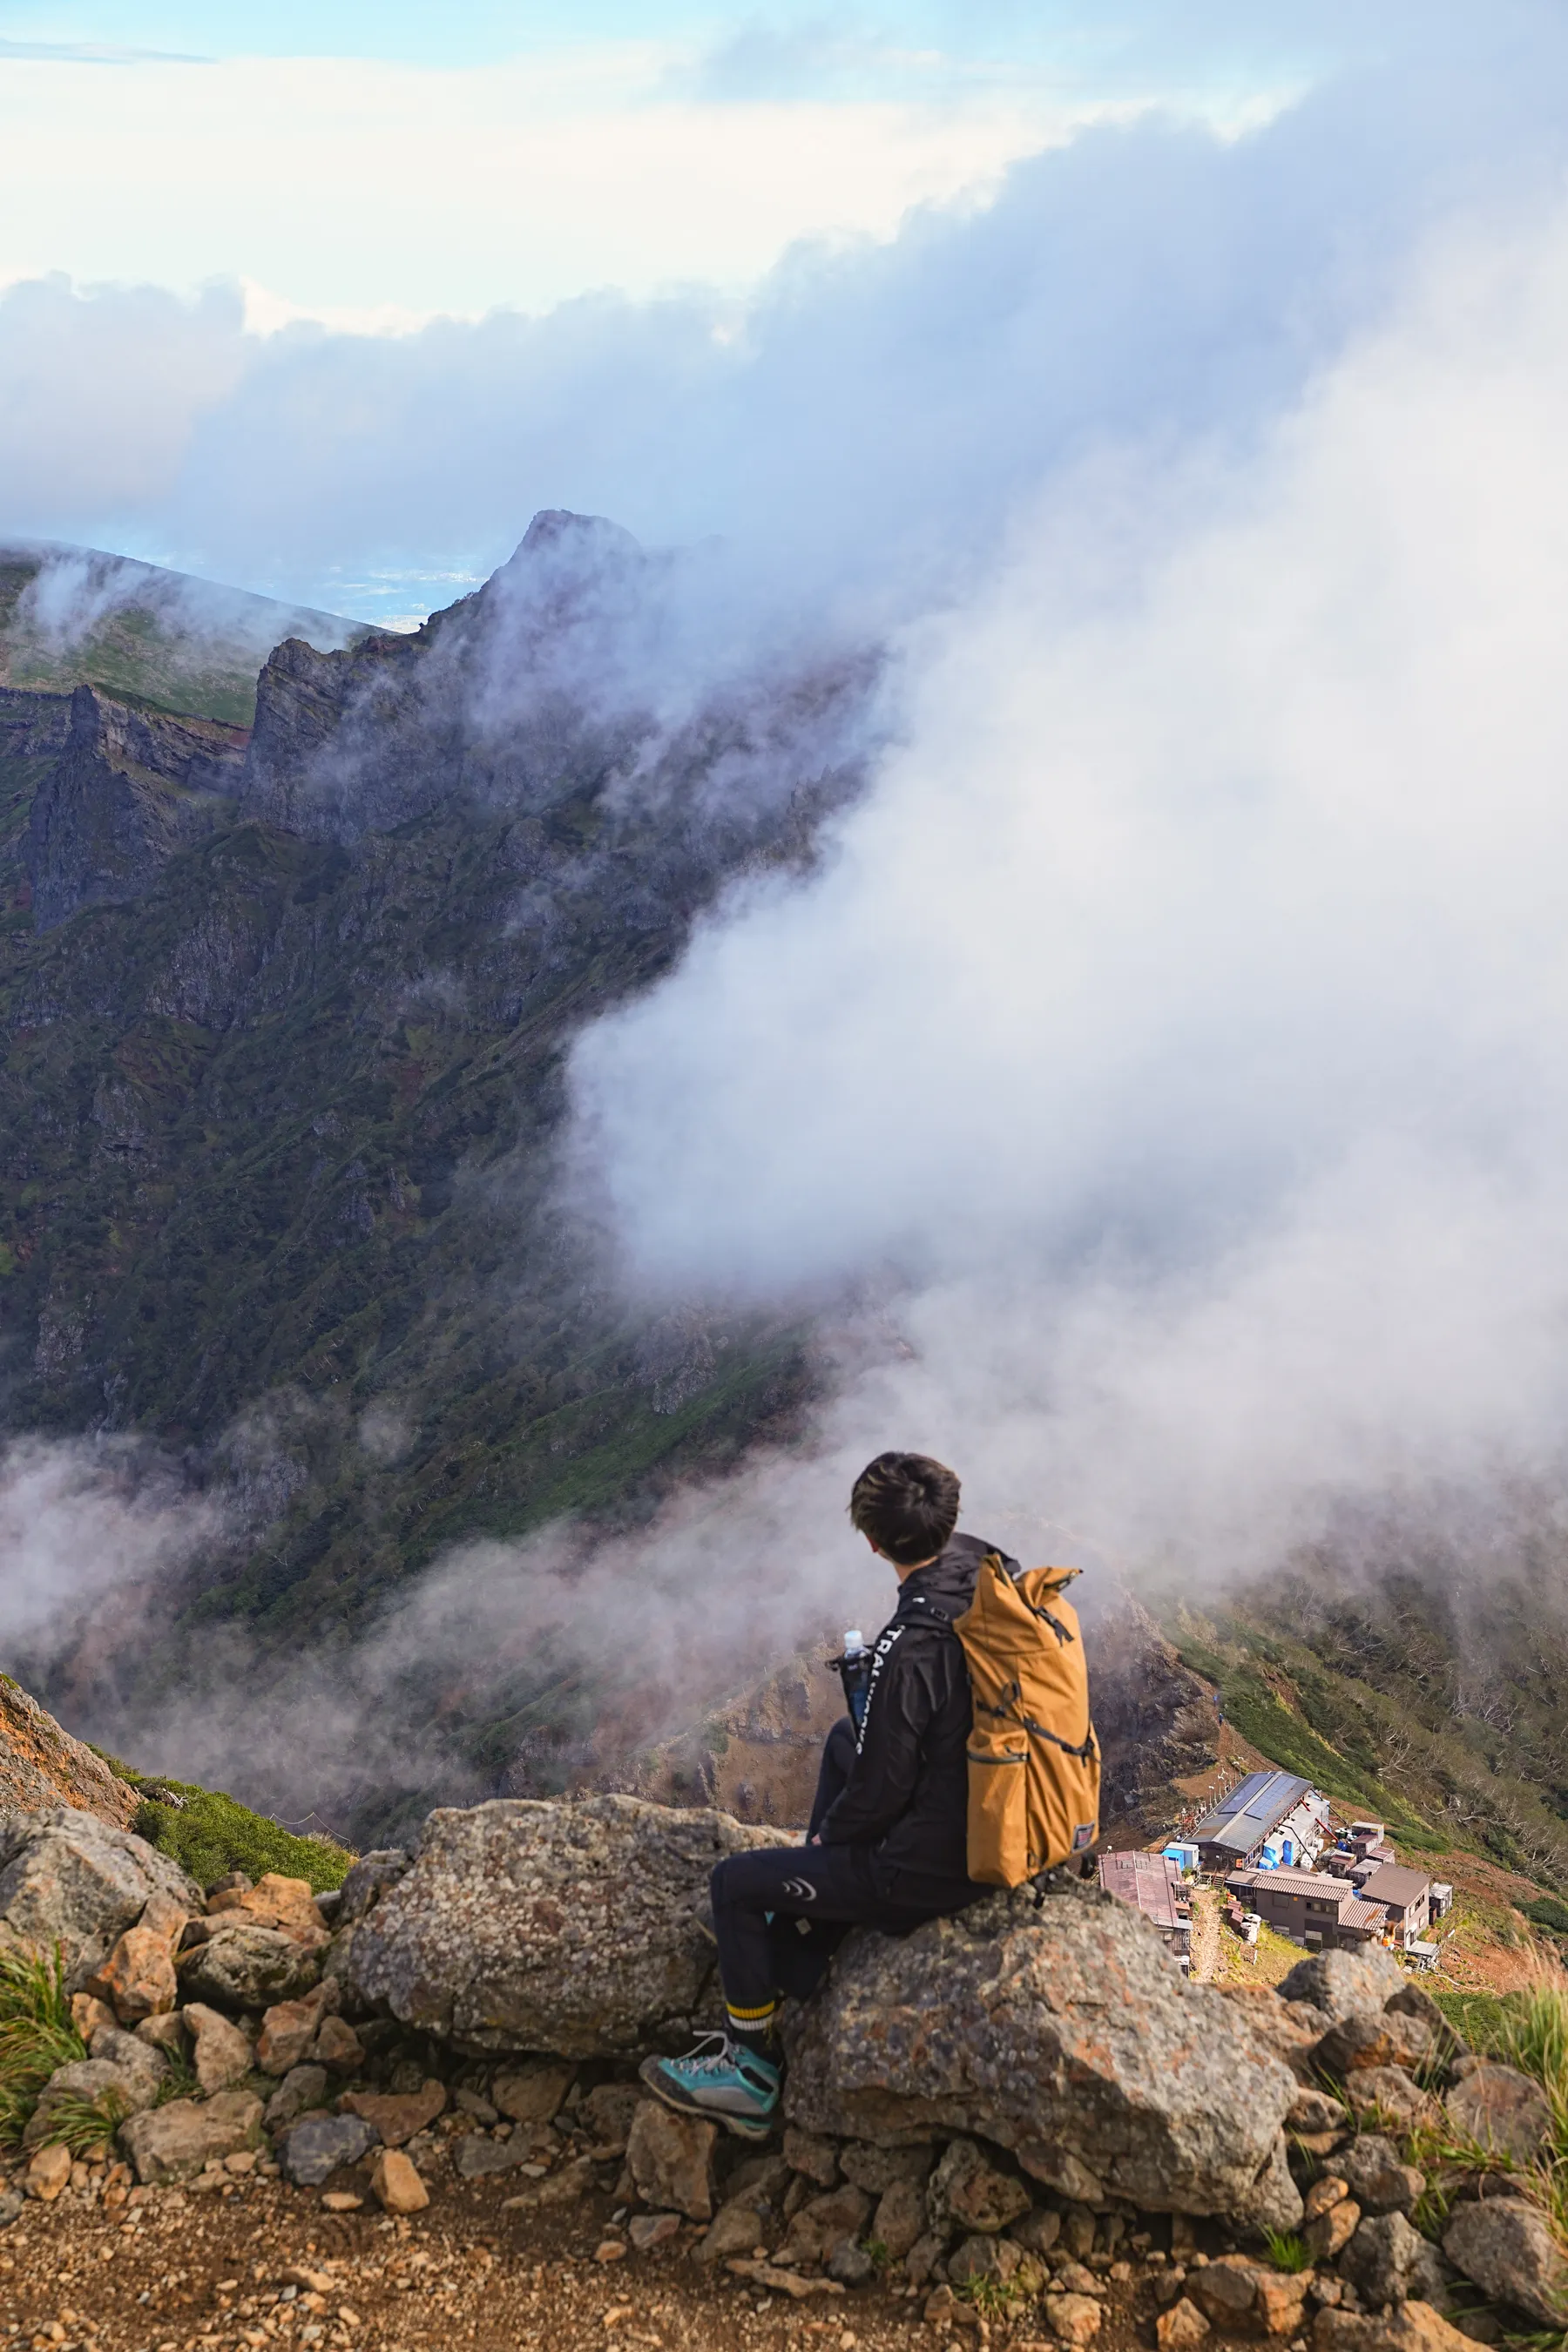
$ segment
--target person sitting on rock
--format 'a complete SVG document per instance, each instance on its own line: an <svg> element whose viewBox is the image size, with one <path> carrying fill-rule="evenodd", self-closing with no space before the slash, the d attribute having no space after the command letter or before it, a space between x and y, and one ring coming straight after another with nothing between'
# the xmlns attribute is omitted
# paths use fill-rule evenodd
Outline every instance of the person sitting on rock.
<svg viewBox="0 0 1568 2352"><path fill-rule="evenodd" d="M952 1470L923 1454L887 1452L873 1460L855 1482L848 1508L852 1523L899 1578L898 1608L874 1644L870 1678L858 1731L849 1715L837 1722L826 1741L806 1843L731 1854L711 1872L712 1922L729 2031L707 2036L686 2058L645 2061L642 2080L669 2107L719 2120L742 2137L764 2137L772 2127L781 2083L773 2032L781 1994L805 1997L820 1982L834 1949L854 1924L900 1936L985 1894L967 1874L967 1754L973 1717L965 1653L951 1624L971 1603L980 1562L998 1548L955 1531L961 1484Z"/></svg>

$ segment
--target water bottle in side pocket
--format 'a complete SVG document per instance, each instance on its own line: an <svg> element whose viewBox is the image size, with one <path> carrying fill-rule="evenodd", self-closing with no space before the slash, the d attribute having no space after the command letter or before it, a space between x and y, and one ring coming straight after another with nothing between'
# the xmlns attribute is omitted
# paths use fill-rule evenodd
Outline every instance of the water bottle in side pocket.
<svg viewBox="0 0 1568 2352"><path fill-rule="evenodd" d="M863 1724L871 1677L873 1653L866 1642L862 1629L855 1628L846 1632L843 1654L827 1662L839 1674L848 1710L858 1734Z"/></svg>

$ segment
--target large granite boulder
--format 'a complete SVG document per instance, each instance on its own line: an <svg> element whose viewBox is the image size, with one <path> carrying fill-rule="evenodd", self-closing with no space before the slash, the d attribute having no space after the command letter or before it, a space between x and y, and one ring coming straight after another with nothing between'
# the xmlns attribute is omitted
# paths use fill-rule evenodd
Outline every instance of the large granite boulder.
<svg viewBox="0 0 1568 2352"><path fill-rule="evenodd" d="M1560 2332L1568 2323L1568 2265L1544 2217L1535 2206L1521 2199L1504 2195L1458 2204L1444 2232L1443 2251L1452 2263L1492 2298L1515 2306L1542 2327Z"/></svg>
<svg viewBox="0 0 1568 2352"><path fill-rule="evenodd" d="M70 1990L79 1990L102 1967L122 1933L138 1921L153 1895L163 1895L189 1914L202 1910L203 1895L180 1866L139 1837L75 1808L58 1807L33 1813L13 1815L0 1822L0 1942L48 1957L59 1946Z"/></svg>
<svg viewBox="0 0 1568 2352"><path fill-rule="evenodd" d="M1382 1947L1369 1946L1354 1950L1330 1949L1310 1957L1296 1964L1280 1982L1278 1992L1287 2002L1307 2004L1322 2013L1326 2023L1337 2023L1357 2014L1381 2012L1394 1997L1401 1993L1408 1982L1393 1954Z"/></svg>
<svg viewBox="0 0 1568 2352"><path fill-rule="evenodd" d="M576 2058L626 2054L689 2032L710 1999L716 1952L698 1916L711 1866L726 1854L781 1842L778 1831L749 1828L718 1811L669 1809L622 1795L569 1801L493 1801L469 1810L438 1810L428 1816L414 1864L356 1924L348 1964L350 1994L414 2026L482 2050L531 2051Z"/></svg>
<svg viewBox="0 0 1568 2352"><path fill-rule="evenodd" d="M805 2128L890 2146L952 2133L973 2134L1014 2151L1023 2170L1076 2200L1097 2204L1120 2196L1146 2210L1221 2214L1281 2229L1300 2221L1302 2202L1287 2169L1282 2126L1300 2086L1242 2004L1183 1978L1145 1919L1096 1890L1071 1883L1061 1893L998 1895L900 1941L863 1932L847 1941L823 1990L789 2020L785 2108Z"/></svg>

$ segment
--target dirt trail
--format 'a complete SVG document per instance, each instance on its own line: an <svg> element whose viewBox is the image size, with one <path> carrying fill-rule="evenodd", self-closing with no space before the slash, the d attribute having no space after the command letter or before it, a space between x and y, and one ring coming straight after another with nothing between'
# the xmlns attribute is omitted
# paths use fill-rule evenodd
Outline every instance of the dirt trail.
<svg viewBox="0 0 1568 2352"><path fill-rule="evenodd" d="M1195 1981L1215 1982L1224 1973L1218 1898L1213 1889L1200 1885L1194 1888L1192 1894L1191 1978Z"/></svg>
<svg viewBox="0 0 1568 2352"><path fill-rule="evenodd" d="M505 2210L506 2188L495 2182L433 2184L429 2211L395 2222L368 2200L353 2213L329 2212L318 2194L250 2178L225 2196L176 2189L136 2192L137 2204L110 2212L84 2183L49 2206L31 2201L0 2240L0 2336L40 2352L609 2352L623 2345L675 2352L784 2351L939 2352L946 2345L1048 2352L1038 2311L933 2326L925 2317L926 2294L895 2284L790 2302L699 2263L693 2252L703 2229L688 2224L672 2242L643 2256L628 2250L607 2192L551 2215ZM1102 2282L1104 2320L1095 2352L1152 2346L1158 2253ZM336 2192L365 2184L340 2175Z"/></svg>

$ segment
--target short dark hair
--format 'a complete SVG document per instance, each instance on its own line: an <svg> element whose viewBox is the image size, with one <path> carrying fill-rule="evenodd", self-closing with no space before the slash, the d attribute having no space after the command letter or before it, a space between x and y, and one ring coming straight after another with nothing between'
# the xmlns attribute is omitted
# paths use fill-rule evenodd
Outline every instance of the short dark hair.
<svg viewBox="0 0 1568 2352"><path fill-rule="evenodd" d="M937 1460L917 1454L886 1451L867 1465L854 1484L848 1508L853 1525L899 1566L919 1565L941 1553L952 1533L958 1518L961 1486L956 1474Z"/></svg>

